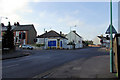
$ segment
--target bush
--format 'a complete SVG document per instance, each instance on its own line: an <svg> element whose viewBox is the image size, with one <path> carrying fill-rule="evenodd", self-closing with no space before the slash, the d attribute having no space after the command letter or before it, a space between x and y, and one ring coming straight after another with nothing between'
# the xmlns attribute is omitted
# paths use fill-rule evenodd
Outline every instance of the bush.
<svg viewBox="0 0 120 80"><path fill-rule="evenodd" d="M46 45L42 44L36 44L35 46L39 47L44 46Z"/></svg>
<svg viewBox="0 0 120 80"><path fill-rule="evenodd" d="M74 42L70 42L66 45L75 45L75 43Z"/></svg>

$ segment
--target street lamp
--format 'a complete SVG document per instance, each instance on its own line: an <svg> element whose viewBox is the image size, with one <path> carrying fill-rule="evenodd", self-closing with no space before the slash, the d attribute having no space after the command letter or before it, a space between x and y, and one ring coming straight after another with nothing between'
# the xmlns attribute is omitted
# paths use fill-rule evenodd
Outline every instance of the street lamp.
<svg viewBox="0 0 120 80"><path fill-rule="evenodd" d="M2 18L9 19L6 17L0 17L0 35L1 33L0 38L0 42L2 39L2 33L1 35L2 28L1 24Z"/></svg>
<svg viewBox="0 0 120 80"><path fill-rule="evenodd" d="M76 25L74 26L70 26L70 44L71 42L71 28L74 27L78 27ZM70 47L71 49L71 44Z"/></svg>
<svg viewBox="0 0 120 80"><path fill-rule="evenodd" d="M45 29L44 27L44 49L46 49L46 45L45 42L46 44L45 39L45 32L46 34Z"/></svg>

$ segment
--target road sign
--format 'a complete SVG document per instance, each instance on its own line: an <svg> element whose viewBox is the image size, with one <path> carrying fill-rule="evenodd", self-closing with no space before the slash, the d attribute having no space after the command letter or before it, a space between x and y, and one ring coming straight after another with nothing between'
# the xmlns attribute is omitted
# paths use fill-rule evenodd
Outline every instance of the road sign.
<svg viewBox="0 0 120 80"><path fill-rule="evenodd" d="M112 33L114 34L118 33L117 32L113 26L112 24ZM106 34L110 34L110 24L106 32Z"/></svg>

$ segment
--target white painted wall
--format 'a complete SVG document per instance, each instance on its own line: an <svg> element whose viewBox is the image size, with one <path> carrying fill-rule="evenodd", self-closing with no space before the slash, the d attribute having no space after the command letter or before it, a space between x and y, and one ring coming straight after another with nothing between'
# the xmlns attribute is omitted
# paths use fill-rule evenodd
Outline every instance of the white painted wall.
<svg viewBox="0 0 120 80"><path fill-rule="evenodd" d="M83 46L82 42L82 38L81 38L75 34L75 33L71 31L71 32L67 34L66 38L68 38L68 43L72 41L74 41L75 45L76 43L75 48L82 48Z"/></svg>
<svg viewBox="0 0 120 80"><path fill-rule="evenodd" d="M97 45L102 43L100 43L100 38L99 38L96 36L93 40L93 44Z"/></svg>
<svg viewBox="0 0 120 80"><path fill-rule="evenodd" d="M45 49L49 48L48 47L48 41L56 41L56 49L57 47L57 39L49 38L45 38ZM67 39L62 39L61 37L60 41L62 41L62 48L65 48L66 50L67 46ZM37 38L37 40L36 44L44 44L44 38Z"/></svg>
<svg viewBox="0 0 120 80"><path fill-rule="evenodd" d="M37 38L37 40L36 44L44 44L44 38Z"/></svg>
<svg viewBox="0 0 120 80"><path fill-rule="evenodd" d="M68 48L67 44L68 40L67 39L63 39L61 40L63 44L63 46L62 44L63 48L66 48L64 49Z"/></svg>

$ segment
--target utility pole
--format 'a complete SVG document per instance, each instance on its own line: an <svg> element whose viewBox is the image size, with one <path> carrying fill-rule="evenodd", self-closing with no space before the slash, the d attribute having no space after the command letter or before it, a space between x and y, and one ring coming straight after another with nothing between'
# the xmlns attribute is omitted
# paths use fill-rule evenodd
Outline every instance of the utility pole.
<svg viewBox="0 0 120 80"><path fill-rule="evenodd" d="M2 18L9 19L6 17L0 17L0 30L1 28L0 33L0 42L2 39L2 28L1 24Z"/></svg>
<svg viewBox="0 0 120 80"><path fill-rule="evenodd" d="M44 50L46 48L45 39L45 34L44 37ZM44 29L44 35L45 33L45 27Z"/></svg>
<svg viewBox="0 0 120 80"><path fill-rule="evenodd" d="M70 44L71 42L71 25L70 27ZM71 44L70 47L71 49Z"/></svg>
<svg viewBox="0 0 120 80"><path fill-rule="evenodd" d="M110 0L110 72L113 72L113 46L112 33L112 0Z"/></svg>

